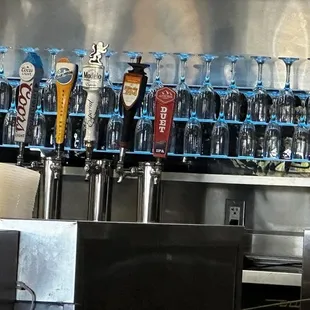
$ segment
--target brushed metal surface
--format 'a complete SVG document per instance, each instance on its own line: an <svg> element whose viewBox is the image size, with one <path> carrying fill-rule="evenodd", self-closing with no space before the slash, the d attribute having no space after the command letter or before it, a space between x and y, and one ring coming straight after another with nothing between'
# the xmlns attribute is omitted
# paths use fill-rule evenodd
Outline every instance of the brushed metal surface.
<svg viewBox="0 0 310 310"><path fill-rule="evenodd" d="M131 49L145 52L153 50L163 50L169 52L188 52L197 53L206 52L222 55L231 53L248 55L253 54L275 56L296 56L304 58L309 57L310 9L310 0L176 0L169 1L161 0L52 0L2 0L0 14L0 42L15 47L26 45L36 46L42 49L51 46L66 48L66 55L74 48L89 48L94 41L103 40L111 44L111 48L120 51ZM285 67L282 61L274 60L265 66L264 75L265 85L269 87L283 87L285 79ZM237 84L241 86L254 85L257 70L255 62L247 60L237 63ZM308 74L310 66L306 60L294 64L292 75L293 88L308 89L310 78ZM227 85L230 75L230 67L227 61L219 60L213 63L211 78L214 85ZM165 83L172 83L176 81L176 63L173 57L167 56L163 63L162 78ZM188 62L188 83L193 84L201 84L201 60L194 58ZM120 81L126 65L126 57L117 55L112 62L112 81ZM20 52L11 52L6 61L8 75L16 75L22 57ZM43 51L41 54L46 63L47 53ZM144 60L154 62L148 55ZM154 64L148 75L153 75Z"/></svg>
<svg viewBox="0 0 310 310"><path fill-rule="evenodd" d="M273 234L262 234L253 233L251 236L250 248L248 253L264 256L275 257L288 257L292 258L301 259L303 255L303 235Z"/></svg>
<svg viewBox="0 0 310 310"><path fill-rule="evenodd" d="M302 274L296 273L281 272L269 271L246 270L245 270L243 270L243 274L242 281L243 283L260 284L276 285L293 286L301 287Z"/></svg>
<svg viewBox="0 0 310 310"><path fill-rule="evenodd" d="M36 298L37 302L45 302L60 301L64 303L74 303L74 290L76 261L77 223L71 222L43 221L29 220L31 221L0 220L0 229L7 230L16 230L20 231L20 237L19 264L17 280L26 283L36 294ZM17 300L30 300L29 293L24 291L17 291Z"/></svg>

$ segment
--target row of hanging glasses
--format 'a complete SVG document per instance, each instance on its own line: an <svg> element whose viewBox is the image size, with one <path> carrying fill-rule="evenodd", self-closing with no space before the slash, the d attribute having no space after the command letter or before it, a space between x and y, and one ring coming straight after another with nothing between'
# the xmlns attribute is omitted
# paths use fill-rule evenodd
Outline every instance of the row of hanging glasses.
<svg viewBox="0 0 310 310"><path fill-rule="evenodd" d="M210 80L211 64L218 56L206 54L197 55L202 58L205 64L206 70L206 74L198 95L199 106L196 112L198 118L204 120L216 120L215 105L215 99L216 93L213 88ZM177 95L175 114L175 118L186 119L190 118L190 113L192 102L192 95L191 90L186 82L186 66L188 59L195 55L186 53L174 53L180 59L179 82L176 87ZM258 74L256 86L253 91L255 95L254 105L252 113L252 121L266 122L268 117L268 94L262 83L263 64L272 58L269 57L251 56L258 63ZM286 66L286 81L284 89L279 92L279 117L278 121L284 123L293 123L293 113L295 100L294 95L290 87L290 78L291 66L298 58L288 58L280 57L284 62ZM50 67L48 79L44 85L42 110L45 115L56 113L56 94L55 79L56 57L64 49L51 48L46 49L50 55ZM244 56L228 56L226 57L231 63L231 82L227 89L225 111L227 120L240 121L240 92L236 84L235 78L237 61ZM105 76L101 93L101 98L100 113L110 115L114 113L115 90L118 85L113 85L110 79L110 58L117 53L109 49L105 56ZM70 112L76 114L81 113L83 116L86 97L86 93L82 87L82 70L84 58L87 54L87 50L81 49L76 49L72 52L77 56L79 69L77 82L71 97ZM168 53L158 52L150 52L155 59L156 65L155 77L152 84L149 88L146 100L150 103L146 112L149 117L154 116L154 100L156 91L160 88L164 86L160 77L160 72L161 62ZM7 90L9 83L4 74L4 57L9 48L0 45L0 81L1 85L0 92L0 109L5 110L9 109ZM124 51L128 57L130 62L134 62L137 57L143 54L139 52ZM38 52L37 48L26 47L28 48L20 48L25 52Z"/></svg>
<svg viewBox="0 0 310 310"><path fill-rule="evenodd" d="M220 113L216 113L216 94L210 81L211 63L217 56L206 54L198 55L204 60L206 67L206 74L202 86L194 96L192 91L186 83L186 64L191 54L176 53L180 60L179 82L176 87L177 96L174 121L187 121L184 132L183 150L184 154L193 155L201 155L202 135L201 122L214 122L211 138L210 156L228 156L229 142L229 123L241 123L241 93L235 83L236 62L243 56L227 56L231 63L232 72L230 85L226 91L221 93ZM294 122L295 108L295 98L290 86L290 70L293 63L298 58L281 58L286 66L286 81L284 89L275 94L274 105L269 105L270 98L262 82L263 65L271 57L253 56L258 65L258 76L255 88L247 94L247 112L245 121L241 125L238 140L238 156L245 157L254 157L257 146L255 134L255 124L267 124L265 135L263 156L269 158L279 158L281 138L281 125L289 125ZM120 109L118 104L119 88L110 81L110 58L117 53L110 50L105 55L105 78L101 94L102 100L100 112L110 116L106 131L105 149L109 151L118 150L120 135L123 123ZM160 77L160 70L161 62L166 53L152 52L156 62L155 78L147 93L135 131L134 150L138 152L152 152L154 104L156 91L163 86ZM51 63L49 77L42 91L42 99L38 103L34 124L33 138L32 145L46 146L46 123L44 115L55 114L56 104L55 69L57 54L64 50L52 48L48 50L50 54ZM4 110L9 109L4 121L2 141L3 144L14 144L14 133L16 114L15 101L17 82L10 82L12 87L12 104L8 105L8 82L4 75L3 59L9 47L0 47L0 108ZM79 67L78 80L71 97L70 112L77 116L83 116L86 94L82 87L82 64L87 50L77 49L73 51L79 59ZM306 159L308 155L308 133L305 122L305 114L300 114L294 135L292 148L292 158ZM67 148L83 148L84 126L82 122L78 131L72 132L72 119L68 117L67 142ZM176 143L175 128L175 123L173 123L170 146L170 152L174 153ZM136 52L124 52L129 56L129 60L133 62L142 53ZM29 48L22 48L23 52L37 51L37 49ZM53 136L52 134L49 144L53 145Z"/></svg>

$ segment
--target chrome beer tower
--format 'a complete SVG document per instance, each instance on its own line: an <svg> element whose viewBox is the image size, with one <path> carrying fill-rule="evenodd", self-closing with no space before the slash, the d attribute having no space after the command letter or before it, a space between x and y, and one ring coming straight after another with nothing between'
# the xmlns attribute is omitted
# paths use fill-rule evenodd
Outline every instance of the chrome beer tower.
<svg viewBox="0 0 310 310"><path fill-rule="evenodd" d="M43 219L60 219L62 187L62 165L64 149L64 143L65 137L70 95L73 88L76 82L77 76L77 65L69 62L68 58L61 58L56 65L56 79L57 101L56 133L56 155L53 157L47 156L44 161L44 191L43 214Z"/></svg>
<svg viewBox="0 0 310 310"><path fill-rule="evenodd" d="M109 45L105 45L102 41L92 45L92 52L90 53L88 65L83 67L83 87L87 94L85 109L85 125L86 129L84 141L85 141L86 152L86 156L84 169L86 174L84 179L89 182L88 218L86 219L95 221L110 220L110 208L112 184L112 175L111 162L107 160L97 160L93 159L93 151L98 137L98 121L99 111L100 91L103 82L104 68L101 62L102 54L106 53Z"/></svg>
<svg viewBox="0 0 310 310"><path fill-rule="evenodd" d="M161 158L166 157L169 141L175 96L175 92L168 88L158 91L156 98L156 106L160 107L163 100L165 108L162 110L166 112L160 114L156 107L155 124L154 157L157 157L156 162L141 162L138 167L132 167L128 169L124 169L124 163L126 150L130 141L131 132L134 116L137 110L141 105L145 95L147 77L144 70L148 65L140 63L142 57L138 57L136 63L130 63L133 69L124 75L123 85L120 99L124 109L124 123L121 141L120 157L116 168L116 172L118 176L118 183L122 182L127 176L138 177L138 191L137 222L141 222L146 223L159 221L160 186L161 174L162 171Z"/></svg>
<svg viewBox="0 0 310 310"><path fill-rule="evenodd" d="M161 185L162 159L166 158L170 139L170 133L172 125L176 92L166 87L160 89L156 92L155 105L154 137L153 150L153 156L156 158L156 162L148 162L140 163L137 171L138 181L138 196L137 217L137 221L145 223L152 222L159 222L160 218L160 207Z"/></svg>

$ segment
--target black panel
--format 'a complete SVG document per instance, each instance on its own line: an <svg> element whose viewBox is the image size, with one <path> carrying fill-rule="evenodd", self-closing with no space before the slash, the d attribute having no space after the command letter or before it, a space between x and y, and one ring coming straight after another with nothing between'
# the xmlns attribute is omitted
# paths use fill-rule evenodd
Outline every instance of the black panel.
<svg viewBox="0 0 310 310"><path fill-rule="evenodd" d="M240 309L241 279L242 267L240 263L242 259L241 243L243 230L240 226L236 228L219 226L124 224L101 223L93 226L91 231L84 230L82 225L79 246L79 280L77 297L85 310L105 310L176 309L206 309L229 310Z"/></svg>
<svg viewBox="0 0 310 310"><path fill-rule="evenodd" d="M16 292L16 285L17 275L18 261L19 239L19 232L13 231L0 231L0 306L1 310L13 309L15 300Z"/></svg>
<svg viewBox="0 0 310 310"><path fill-rule="evenodd" d="M242 293L242 307L243 309L261 306L271 305L288 301L292 301L300 299L301 287L282 286L272 285L247 284L243 284ZM295 309L295 310L300 308L300 302L293 302L285 305L271 306L267 308L268 310L289 309Z"/></svg>

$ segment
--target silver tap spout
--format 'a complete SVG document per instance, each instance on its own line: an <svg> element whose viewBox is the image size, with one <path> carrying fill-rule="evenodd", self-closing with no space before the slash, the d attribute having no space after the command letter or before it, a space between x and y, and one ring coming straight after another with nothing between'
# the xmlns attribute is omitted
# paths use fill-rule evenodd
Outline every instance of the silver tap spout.
<svg viewBox="0 0 310 310"><path fill-rule="evenodd" d="M24 153L25 145L22 141L19 145L19 153L17 157L17 166L23 166L24 164Z"/></svg>
<svg viewBox="0 0 310 310"><path fill-rule="evenodd" d="M85 167L84 165L85 177L85 181L89 181L90 178L93 173L94 168L95 168L92 160L93 148L93 142L89 141L88 140L85 144L86 150Z"/></svg>
<svg viewBox="0 0 310 310"><path fill-rule="evenodd" d="M160 158L157 158L156 162L153 169L151 170L151 174L154 178L154 183L156 186L159 182L161 177L162 169L162 162Z"/></svg>
<svg viewBox="0 0 310 310"><path fill-rule="evenodd" d="M116 169L116 173L118 176L118 178L117 183L121 183L123 180L125 176L124 167L124 162L126 150L124 147L121 147L120 151L120 155L119 160L117 163Z"/></svg>
<svg viewBox="0 0 310 310"><path fill-rule="evenodd" d="M161 165L159 160L157 163L151 163L147 162L139 163L138 184L138 197L137 220L139 222L147 223L154 222L159 222L159 193L160 181Z"/></svg>
<svg viewBox="0 0 310 310"><path fill-rule="evenodd" d="M52 169L53 175L55 180L59 180L61 176L62 166L62 162L63 152L60 145L57 145L56 156L53 160L53 162L51 166L51 171Z"/></svg>

